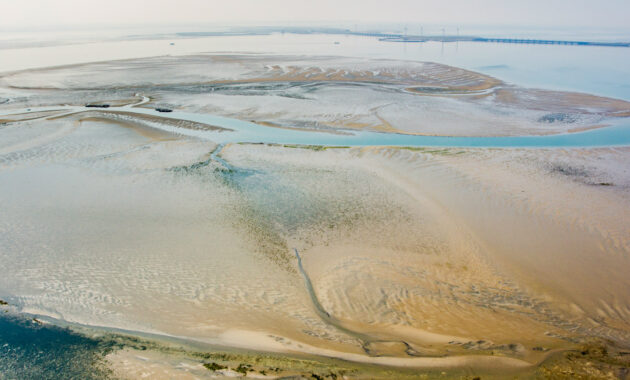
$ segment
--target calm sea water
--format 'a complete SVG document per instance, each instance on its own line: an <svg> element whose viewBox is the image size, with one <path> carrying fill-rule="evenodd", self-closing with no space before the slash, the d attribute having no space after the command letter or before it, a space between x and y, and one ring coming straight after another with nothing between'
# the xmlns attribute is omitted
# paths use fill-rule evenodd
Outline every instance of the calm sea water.
<svg viewBox="0 0 630 380"><path fill-rule="evenodd" d="M0 379L14 380L71 379L104 379L109 377L110 373L101 365L104 357L113 347L111 342L86 337L73 332L67 329L50 325L43 325L29 318L7 314L0 312Z"/></svg>

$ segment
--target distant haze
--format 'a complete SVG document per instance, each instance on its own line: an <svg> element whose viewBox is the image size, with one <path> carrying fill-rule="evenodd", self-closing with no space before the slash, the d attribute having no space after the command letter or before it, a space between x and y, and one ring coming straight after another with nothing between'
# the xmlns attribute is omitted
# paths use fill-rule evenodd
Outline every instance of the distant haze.
<svg viewBox="0 0 630 380"><path fill-rule="evenodd" d="M202 23L277 24L320 22L349 24L379 22L479 25L524 25L541 27L627 28L630 11L630 0L396 0L379 1L367 0L201 0L158 1L154 0L110 0L100 1L78 0L0 0L0 29L58 26L93 25L140 25Z"/></svg>

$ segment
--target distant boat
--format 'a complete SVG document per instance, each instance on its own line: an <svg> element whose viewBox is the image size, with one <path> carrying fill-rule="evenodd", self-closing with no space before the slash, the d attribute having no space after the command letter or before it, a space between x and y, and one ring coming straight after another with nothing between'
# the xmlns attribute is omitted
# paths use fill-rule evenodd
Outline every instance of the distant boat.
<svg viewBox="0 0 630 380"><path fill-rule="evenodd" d="M85 107L94 108L108 108L111 106L108 104L86 104Z"/></svg>
<svg viewBox="0 0 630 380"><path fill-rule="evenodd" d="M172 112L172 110L171 109L163 108L155 108L156 111L161 112Z"/></svg>
<svg viewBox="0 0 630 380"><path fill-rule="evenodd" d="M175 43L173 42L171 42L170 45L175 45Z"/></svg>

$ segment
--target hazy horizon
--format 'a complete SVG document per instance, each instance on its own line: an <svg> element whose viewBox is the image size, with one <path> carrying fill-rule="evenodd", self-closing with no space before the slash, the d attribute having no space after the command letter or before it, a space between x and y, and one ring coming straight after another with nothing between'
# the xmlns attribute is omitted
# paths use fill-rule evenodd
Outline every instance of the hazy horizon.
<svg viewBox="0 0 630 380"><path fill-rule="evenodd" d="M622 0L588 1L546 0L518 1L482 0L475 3L463 0L453 0L446 2L431 0L418 1L402 0L386 3L367 3L354 0L312 2L308 1L270 0L264 2L253 0L238 0L227 2L192 0L183 0L176 2L154 2L147 0L113 0L97 5L77 0L52 1L48 0L26 0L18 2L1 0L2 8L0 15L0 28L5 30L44 29L53 27L57 29L84 27L100 28L115 26L145 26L149 27L185 25L304 25L309 24L344 25L380 23L477 26L481 25L502 27L519 26L534 28L544 28L627 29L627 15L630 10L630 3Z"/></svg>

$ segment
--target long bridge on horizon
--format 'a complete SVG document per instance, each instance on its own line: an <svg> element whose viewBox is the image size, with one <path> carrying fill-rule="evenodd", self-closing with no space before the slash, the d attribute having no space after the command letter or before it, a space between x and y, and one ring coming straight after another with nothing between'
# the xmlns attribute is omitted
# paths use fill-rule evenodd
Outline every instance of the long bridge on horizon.
<svg viewBox="0 0 630 380"><path fill-rule="evenodd" d="M519 38L492 38L469 36L454 36L450 35L436 36L409 35L392 33L368 32L358 32L346 31L346 34L361 36L376 37L384 41L397 42L425 42L429 41L444 42L452 42L467 41L491 43L533 44L554 45L596 46L611 47L630 47L630 42L612 42L590 41L568 40L525 39Z"/></svg>
<svg viewBox="0 0 630 380"><path fill-rule="evenodd" d="M596 46L621 47L630 47L630 42L608 42L586 41L562 40L550 40L528 39L520 39L498 38L486 38L479 37L471 39L474 41L480 42L503 43L530 44L564 45Z"/></svg>

